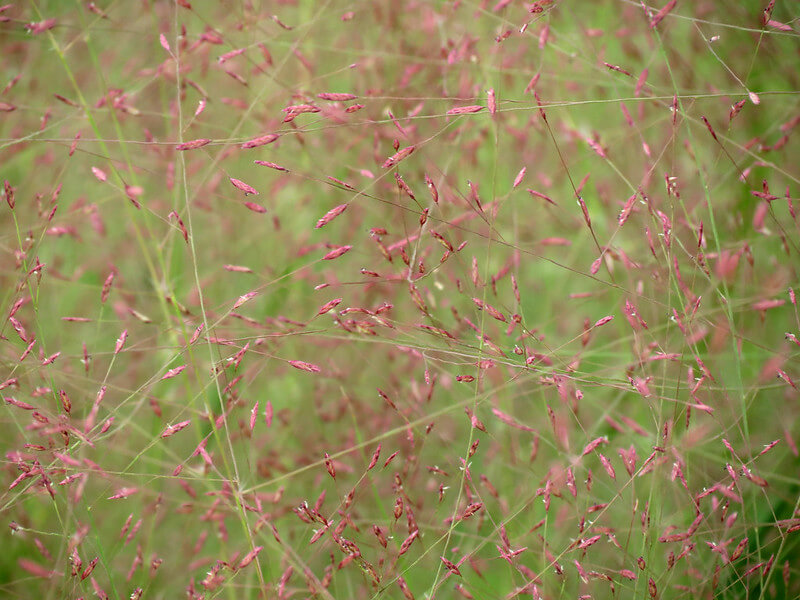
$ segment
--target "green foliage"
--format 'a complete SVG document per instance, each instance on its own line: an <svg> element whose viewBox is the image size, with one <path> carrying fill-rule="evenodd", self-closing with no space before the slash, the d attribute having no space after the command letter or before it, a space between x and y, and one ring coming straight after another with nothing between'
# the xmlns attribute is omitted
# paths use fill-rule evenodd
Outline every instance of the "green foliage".
<svg viewBox="0 0 800 600"><path fill-rule="evenodd" d="M790 2L689 3L443 2L35 2L0 10L0 174L2 178L0 298L7 316L0 333L4 475L0 519L6 531L0 583L3 597L377 598L646 597L784 598L800 594L797 566L800 317L793 292L799 287L797 6Z"/></svg>

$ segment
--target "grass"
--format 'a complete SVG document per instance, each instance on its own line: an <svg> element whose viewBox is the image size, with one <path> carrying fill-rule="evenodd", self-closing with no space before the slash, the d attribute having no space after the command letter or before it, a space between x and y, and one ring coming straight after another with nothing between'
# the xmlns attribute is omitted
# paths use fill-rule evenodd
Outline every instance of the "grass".
<svg viewBox="0 0 800 600"><path fill-rule="evenodd" d="M800 595L797 564L800 511L797 441L800 434L797 173L798 78L796 8L791 2L645 6L632 2L239 2L32 2L1 10L0 176L3 180L1 293L6 319L0 331L4 480L0 510L7 549L0 558L0 589L5 597L366 598L788 598Z"/></svg>

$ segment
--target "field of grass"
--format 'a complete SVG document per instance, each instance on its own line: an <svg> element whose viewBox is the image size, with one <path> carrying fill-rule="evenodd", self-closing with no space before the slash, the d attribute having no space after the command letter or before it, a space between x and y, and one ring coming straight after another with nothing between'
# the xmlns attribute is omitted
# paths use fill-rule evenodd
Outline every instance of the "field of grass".
<svg viewBox="0 0 800 600"><path fill-rule="evenodd" d="M800 5L792 0L727 2L512 0L230 0L20 0L0 7L0 291L1 428L0 595L4 598L436 599L585 598L797 598L800 593L800 317L800 166Z"/></svg>

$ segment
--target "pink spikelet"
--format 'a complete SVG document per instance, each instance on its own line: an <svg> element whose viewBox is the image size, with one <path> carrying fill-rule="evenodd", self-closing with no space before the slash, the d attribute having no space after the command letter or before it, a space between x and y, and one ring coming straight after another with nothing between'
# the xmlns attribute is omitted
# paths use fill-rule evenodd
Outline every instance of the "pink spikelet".
<svg viewBox="0 0 800 600"><path fill-rule="evenodd" d="M251 432L254 430L258 414L259 405L259 401L256 401L255 404L251 410L250 415L249 424L249 428Z"/></svg>
<svg viewBox="0 0 800 600"><path fill-rule="evenodd" d="M263 546L257 546L247 553L244 558L239 562L237 569L241 569L247 566L254 561L263 548Z"/></svg>
<svg viewBox="0 0 800 600"><path fill-rule="evenodd" d="M105 303L108 298L111 288L113 282L115 277L115 271L112 271L107 277L103 285L101 292L101 302Z"/></svg>
<svg viewBox="0 0 800 600"><path fill-rule="evenodd" d="M297 369L313 373L317 373L321 372L321 368L315 364L302 361L294 360L288 361L291 366Z"/></svg>
<svg viewBox="0 0 800 600"><path fill-rule="evenodd" d="M328 224L334 219L340 215L347 209L348 205L346 204L342 204L337 206L326 213L323 217L318 220L314 229L318 229Z"/></svg>
<svg viewBox="0 0 800 600"><path fill-rule="evenodd" d="M446 114L449 116L469 114L473 114L481 111L486 107L479 105L469 105L471 106L457 107L448 110Z"/></svg>
<svg viewBox="0 0 800 600"><path fill-rule="evenodd" d="M114 351L114 355L119 354L123 347L127 338L128 334L127 330L124 330L120 335L116 342Z"/></svg>
<svg viewBox="0 0 800 600"><path fill-rule="evenodd" d="M271 401L267 400L265 407L265 410L264 414L265 418L265 423L267 427L271 426L273 418L273 407Z"/></svg>
<svg viewBox="0 0 800 600"><path fill-rule="evenodd" d="M250 195L258 195L258 191L254 188L246 183L238 179L234 178L229 178L232 185L238 189L244 192L245 196Z"/></svg>
<svg viewBox="0 0 800 600"><path fill-rule="evenodd" d="M259 214L263 214L267 212L267 209L261 205L257 203L247 201L243 203L245 207L250 210Z"/></svg>
<svg viewBox="0 0 800 600"><path fill-rule="evenodd" d="M161 437L163 438L167 438L177 433L190 425L191 421L187 420L170 425L162 432Z"/></svg>
<svg viewBox="0 0 800 600"><path fill-rule="evenodd" d="M518 173L514 180L513 185L512 183L512 188L517 188L520 184L525 176L526 172L526 167L523 167Z"/></svg>
<svg viewBox="0 0 800 600"><path fill-rule="evenodd" d="M342 256L350 250L353 246L347 245L335 248L329 252L324 256L323 256L322 260L332 260Z"/></svg>
<svg viewBox="0 0 800 600"><path fill-rule="evenodd" d="M205 325L201 324L195 330L190 338L187 345L191 345L195 343L199 337L201 332L202 332L204 326Z"/></svg>
<svg viewBox="0 0 800 600"><path fill-rule="evenodd" d="M106 182L107 180L107 175L104 171L97 167L93 167L91 168L92 172L98 181L102 182Z"/></svg>
<svg viewBox="0 0 800 600"><path fill-rule="evenodd" d="M381 444L379 443L371 458L370 462L367 468L367 472L368 471L375 467L379 459L381 451Z"/></svg>
<svg viewBox="0 0 800 600"><path fill-rule="evenodd" d="M172 55L172 51L170 47L169 43L165 35L163 33L159 35L159 40L162 47L168 54Z"/></svg>
<svg viewBox="0 0 800 600"><path fill-rule="evenodd" d="M321 93L317 95L318 98L329 101L341 101L339 102L354 100L358 98L356 95L348 93Z"/></svg>
<svg viewBox="0 0 800 600"><path fill-rule="evenodd" d="M254 163L262 166L266 166L275 170L284 172L288 172L288 169L282 166L272 162L259 160L255 160Z"/></svg>
<svg viewBox="0 0 800 600"><path fill-rule="evenodd" d="M497 108L496 97L494 89L489 89L487 93L487 107L491 115L493 116L497 113Z"/></svg>
<svg viewBox="0 0 800 600"><path fill-rule="evenodd" d="M170 218L176 220L179 227L186 243L188 243L189 234L182 220L176 211L171 211L168 216Z"/></svg>
<svg viewBox="0 0 800 600"><path fill-rule="evenodd" d="M393 155L386 159L382 165L383 168L390 168L396 165L407 157L414 152L415 146L411 145L398 151Z"/></svg>
<svg viewBox="0 0 800 600"><path fill-rule="evenodd" d="M650 24L650 28L652 29L656 28L659 23L674 9L677 3L677 0L669 0L669 2L651 19Z"/></svg>
<svg viewBox="0 0 800 600"><path fill-rule="evenodd" d="M176 146L175 149L179 151L183 151L200 148L209 144L212 141L209 139L201 138L182 143Z"/></svg>
<svg viewBox="0 0 800 600"><path fill-rule="evenodd" d="M321 315L325 314L337 306L342 302L342 298L336 298L326 303L318 310L317 315Z"/></svg>
<svg viewBox="0 0 800 600"><path fill-rule="evenodd" d="M280 137L276 134L268 134L266 135L260 136L252 139L242 144L241 147L243 149L250 149L270 144L276 141Z"/></svg>
<svg viewBox="0 0 800 600"><path fill-rule="evenodd" d="M187 367L187 365L182 365L169 370L161 377L161 381L162 380L170 379L175 377L184 371Z"/></svg>
<svg viewBox="0 0 800 600"><path fill-rule="evenodd" d="M324 462L326 469L332 478L335 479L336 477L336 472L333 463L330 458L329 454L325 451L324 458Z"/></svg>
<svg viewBox="0 0 800 600"><path fill-rule="evenodd" d="M232 310L235 310L253 298L258 295L258 292L254 291L253 292L249 292L239 297L233 305Z"/></svg>

